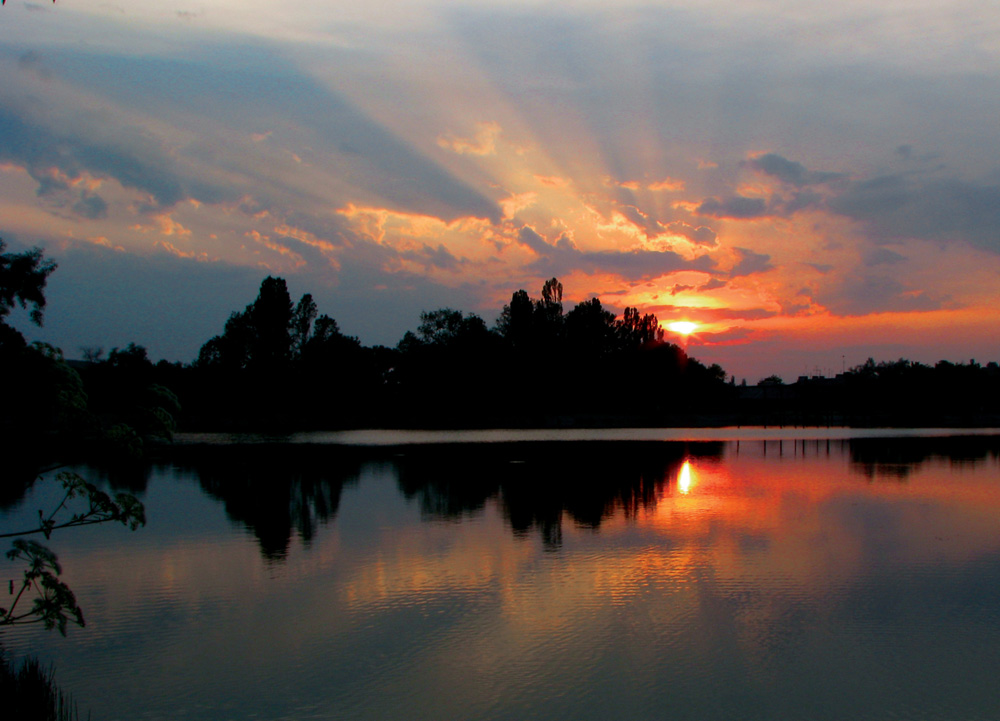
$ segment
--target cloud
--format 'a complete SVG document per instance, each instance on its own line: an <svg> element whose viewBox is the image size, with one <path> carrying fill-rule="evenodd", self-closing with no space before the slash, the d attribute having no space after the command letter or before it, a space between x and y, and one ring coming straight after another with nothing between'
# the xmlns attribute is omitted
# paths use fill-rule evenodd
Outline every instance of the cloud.
<svg viewBox="0 0 1000 721"><path fill-rule="evenodd" d="M520 211L530 207L537 201L537 193L533 192L525 192L527 193L516 194L500 201L499 204L502 210L504 218L512 218Z"/></svg>
<svg viewBox="0 0 1000 721"><path fill-rule="evenodd" d="M689 260L676 253L666 250L581 251L558 238L555 245L549 243L533 227L525 226L518 231L517 241L534 252L540 257L528 266L533 274L550 277L568 275L574 271L580 271L590 274L605 272L615 273L630 281L656 278L681 270L699 270L705 272L714 270L714 261L706 255Z"/></svg>
<svg viewBox="0 0 1000 721"><path fill-rule="evenodd" d="M107 217L108 206L106 202L98 195L85 194L72 208L74 212L89 219L97 219Z"/></svg>
<svg viewBox="0 0 1000 721"><path fill-rule="evenodd" d="M310 195L324 196L328 205L340 205L349 198L333 197L320 186L302 187L304 177L290 171L279 173L268 155L270 143L255 142L256 151L248 154L246 145L261 126L291 128L311 142L306 149L328 169L335 162L340 192L346 188L404 209L428 212L447 218L471 215L498 221L501 213L495 202L460 179L339 95L306 75L278 54L221 45L200 49L201 58L168 59L140 55L102 55L92 50L84 57L68 51L60 57L64 65L84 64L91 69L87 96L64 84L40 94L26 73L23 87L9 88L0 97L0 160L23 164L42 185L44 173L53 167L70 179L85 173L112 180L149 196L148 211L159 212L191 198L209 204L234 202L246 194L256 198L267 209ZM164 111L148 118L130 108L152 104ZM481 132L488 141L499 129L486 123ZM253 93L234 93L232 89L253 87Z"/></svg>
<svg viewBox="0 0 1000 721"><path fill-rule="evenodd" d="M709 217L735 219L750 219L764 217L767 213L767 204L763 198L751 198L735 195L722 199L711 197L706 199L694 210L695 214Z"/></svg>
<svg viewBox="0 0 1000 721"><path fill-rule="evenodd" d="M654 192L658 192L662 191L667 192L677 192L685 190L686 185L685 181L680 179L670 178L669 177L659 181L651 183L647 186L647 189Z"/></svg>
<svg viewBox="0 0 1000 721"><path fill-rule="evenodd" d="M713 322L737 320L758 320L775 317L778 313L774 309L758 308L727 308L669 305L650 306L654 312L663 317L681 314L686 314L702 322Z"/></svg>
<svg viewBox="0 0 1000 721"><path fill-rule="evenodd" d="M716 333L704 332L698 334L697 339L699 345L742 345L750 342L757 334L753 329L743 326L737 326L721 332Z"/></svg>
<svg viewBox="0 0 1000 721"><path fill-rule="evenodd" d="M636 191L641 188L641 184L637 181L619 181L610 177L606 177L602 180L606 186L620 188L631 191Z"/></svg>
<svg viewBox="0 0 1000 721"><path fill-rule="evenodd" d="M745 161L746 165L766 175L774 177L784 183L799 187L825 183L844 178L844 174L838 173L809 171L805 166L800 163L789 160L777 154L769 153L757 156Z"/></svg>
<svg viewBox="0 0 1000 721"><path fill-rule="evenodd" d="M904 256L885 248L879 248L867 254L864 258L864 264L869 267L880 265L892 265L908 259Z"/></svg>
<svg viewBox="0 0 1000 721"><path fill-rule="evenodd" d="M830 200L828 205L835 212L864 224L872 240L903 240L912 238L941 241L962 240L980 248L1000 253L1000 187L994 184L973 183L955 178L925 181L919 176L897 174L881 176L853 184L840 196Z"/></svg>
<svg viewBox="0 0 1000 721"><path fill-rule="evenodd" d="M835 314L851 316L885 312L917 312L935 310L944 307L946 298L933 296L925 290L909 288L894 276L873 274L848 278L840 285L817 293L815 299Z"/></svg>
<svg viewBox="0 0 1000 721"><path fill-rule="evenodd" d="M495 155L497 141L501 133L501 126L496 122L476 123L476 132L472 138L464 138L447 133L437 138L437 144L442 147L458 154L466 154L478 156Z"/></svg>
<svg viewBox="0 0 1000 721"><path fill-rule="evenodd" d="M822 205L824 199L821 194L810 191L799 191L794 194L782 204L782 210L786 215L790 215L801 210L819 207Z"/></svg>
<svg viewBox="0 0 1000 721"><path fill-rule="evenodd" d="M725 281L717 278L713 278L697 288L697 292L706 292L723 288L729 284Z"/></svg>
<svg viewBox="0 0 1000 721"><path fill-rule="evenodd" d="M733 249L737 254L739 259L735 266L731 269L730 274L731 278L766 272L775 268L770 263L770 256L765 254L759 254L745 248L735 247Z"/></svg>
<svg viewBox="0 0 1000 721"><path fill-rule="evenodd" d="M713 247L717 245L717 234L711 229L705 226L698 226L696 227L680 221L676 221L667 225L667 230L671 233L681 236L698 245L709 247Z"/></svg>
<svg viewBox="0 0 1000 721"><path fill-rule="evenodd" d="M567 188L570 184L567 179L556 176L551 176L537 175L537 174L533 176L538 182L544 186L551 188Z"/></svg>
<svg viewBox="0 0 1000 721"><path fill-rule="evenodd" d="M167 213L161 213L149 217L150 224L137 224L130 226L129 230L145 233L155 230L162 235L169 236L175 235L180 236L191 236L191 230L182 225L180 222L176 221Z"/></svg>
<svg viewBox="0 0 1000 721"><path fill-rule="evenodd" d="M458 258L449 251L443 244L438 244L436 248L424 243L419 249L405 250L398 252L401 258L415 262L426 267L434 267L444 270L455 271L467 261Z"/></svg>

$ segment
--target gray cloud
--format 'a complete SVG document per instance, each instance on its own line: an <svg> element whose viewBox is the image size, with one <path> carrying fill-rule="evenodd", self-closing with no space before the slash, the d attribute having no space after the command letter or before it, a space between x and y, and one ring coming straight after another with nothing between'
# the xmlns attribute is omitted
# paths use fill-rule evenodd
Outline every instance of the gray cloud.
<svg viewBox="0 0 1000 721"><path fill-rule="evenodd" d="M776 178L785 183L799 187L825 183L844 178L844 174L838 173L809 171L805 166L798 162L789 160L777 154L769 153L744 161L746 165L762 173Z"/></svg>
<svg viewBox="0 0 1000 721"><path fill-rule="evenodd" d="M884 248L878 248L865 255L863 263L869 267L880 265L892 265L906 260L906 257L888 249Z"/></svg>
<svg viewBox="0 0 1000 721"><path fill-rule="evenodd" d="M652 237L662 232L662 227L660 223L650 215L641 211L637 206L626 204L618 206L619 211L631 222L644 231L647 237Z"/></svg>
<svg viewBox="0 0 1000 721"><path fill-rule="evenodd" d="M91 141L77 134L58 134L17 114L15 108L0 108L0 124L5 130L0 136L0 160L23 165L38 184L37 194L44 197L69 188L65 182L54 178L50 173L51 169L57 169L68 178L75 179L85 172L104 177L113 177L125 186L138 189L150 194L160 206L171 206L185 197L181 182L175 174L174 164L151 140L132 136L126 128L120 133L117 146Z"/></svg>
<svg viewBox="0 0 1000 721"><path fill-rule="evenodd" d="M435 267L446 270L457 270L459 266L465 263L465 259L460 259L451 253L442 243L435 248L423 243L421 248L398 253L399 257L419 263L428 268Z"/></svg>
<svg viewBox="0 0 1000 721"><path fill-rule="evenodd" d="M810 191L801 191L793 194L791 198L787 199L782 206L784 213L790 215L797 211L822 206L823 198L820 194Z"/></svg>
<svg viewBox="0 0 1000 721"><path fill-rule="evenodd" d="M717 245L717 235L715 231L705 226L693 226L683 222L678 221L669 224L667 227L668 231L686 238L697 245L709 246L713 246Z"/></svg>
<svg viewBox="0 0 1000 721"><path fill-rule="evenodd" d="M852 184L846 192L828 203L833 211L865 224L872 238L876 240L915 238L942 241L964 240L975 246L1000 253L1000 186L973 183L953 178L923 182L921 177L898 174L881 176L867 181Z"/></svg>
<svg viewBox="0 0 1000 721"><path fill-rule="evenodd" d="M90 219L95 219L107 217L108 206L106 202L99 196L95 194L85 194L72 206L73 212Z"/></svg>
<svg viewBox="0 0 1000 721"><path fill-rule="evenodd" d="M730 272L730 277L737 277L770 271L774 266L770 264L770 256L765 254L759 254L745 248L735 247L732 249L739 254L740 259Z"/></svg>
<svg viewBox="0 0 1000 721"><path fill-rule="evenodd" d="M694 212L698 215L718 218L741 219L750 219L767 216L767 204L762 198L749 198L736 195L721 199L714 197L706 198Z"/></svg>
<svg viewBox="0 0 1000 721"><path fill-rule="evenodd" d="M700 292L710 291L726 287L727 283L728 282L717 278L713 278L696 289Z"/></svg>
<svg viewBox="0 0 1000 721"><path fill-rule="evenodd" d="M832 271L834 267L832 264L806 263L805 265L812 268L818 272L825 275Z"/></svg>
<svg viewBox="0 0 1000 721"><path fill-rule="evenodd" d="M848 279L842 286L816 294L816 300L837 315L863 315L880 312L898 312L935 310L943 307L945 299L932 297L922 292L914 293L896 278L884 275L864 275Z"/></svg>

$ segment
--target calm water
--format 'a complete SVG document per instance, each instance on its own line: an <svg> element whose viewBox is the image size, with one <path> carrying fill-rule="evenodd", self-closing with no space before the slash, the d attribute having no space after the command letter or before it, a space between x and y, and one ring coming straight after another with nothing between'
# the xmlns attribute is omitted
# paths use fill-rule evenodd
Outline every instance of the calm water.
<svg viewBox="0 0 1000 721"><path fill-rule="evenodd" d="M147 504L148 526L134 533L105 526L66 531L51 540L88 619L87 628L71 628L67 638L31 628L4 633L0 640L15 654L30 651L56 664L58 679L98 721L112 719L907 719L1000 719L1000 437L766 441L748 434L739 441L568 441L410 445L364 449L300 444L185 450L174 462L103 482L129 487ZM16 505L0 511L0 529L17 528L51 503L51 489L43 481ZM6 564L0 580L16 576Z"/></svg>

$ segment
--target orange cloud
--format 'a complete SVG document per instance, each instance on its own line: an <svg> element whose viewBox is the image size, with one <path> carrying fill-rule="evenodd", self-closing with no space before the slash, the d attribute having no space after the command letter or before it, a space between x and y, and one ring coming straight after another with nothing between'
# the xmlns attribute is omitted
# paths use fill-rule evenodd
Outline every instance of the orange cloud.
<svg viewBox="0 0 1000 721"><path fill-rule="evenodd" d="M686 183L682 180L668 177L660 181L652 183L647 186L648 190L656 192L662 191L671 192L676 192L683 191L686 187Z"/></svg>
<svg viewBox="0 0 1000 721"><path fill-rule="evenodd" d="M136 224L129 226L131 230L143 233L147 233L153 231L159 231L160 235L171 236L187 236L191 235L191 231L180 223L172 219L169 214L164 213L152 216L153 223L148 225Z"/></svg>
<svg viewBox="0 0 1000 721"><path fill-rule="evenodd" d="M441 147L456 153L480 156L492 155L496 154L496 144L501 132L500 124L494 122L476 123L476 132L472 138L465 138L448 133L439 137L436 142Z"/></svg>

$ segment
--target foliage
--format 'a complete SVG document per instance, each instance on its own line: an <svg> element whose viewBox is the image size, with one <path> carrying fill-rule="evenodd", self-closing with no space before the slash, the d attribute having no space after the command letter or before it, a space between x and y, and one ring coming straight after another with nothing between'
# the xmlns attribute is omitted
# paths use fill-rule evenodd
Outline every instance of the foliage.
<svg viewBox="0 0 1000 721"><path fill-rule="evenodd" d="M50 259L43 259L41 249L36 247L21 253L2 253L7 244L0 238L0 319L5 318L16 304L25 309L31 306L30 315L31 321L38 326L42 326L43 312L46 301L43 293L48 277L56 269L56 263Z"/></svg>
<svg viewBox="0 0 1000 721"><path fill-rule="evenodd" d="M70 588L58 578L62 570L56 556L51 550L35 541L16 537L7 556L11 561L23 561L27 566L23 574L20 588L10 608L0 608L0 626L42 623L46 629L56 628L65 636L68 621L84 626L82 613ZM146 522L143 504L131 494L119 493L113 497L103 492L74 472L58 473L57 480L62 484L64 494L57 506L47 515L38 510L38 526L14 532L0 534L0 539L42 533L47 540L55 530L118 521L133 531ZM18 611L18 606L32 590L35 595L33 604L29 610ZM73 499L80 499L82 508L74 511L70 509Z"/></svg>
<svg viewBox="0 0 1000 721"><path fill-rule="evenodd" d="M769 376L758 381L757 386L784 386L784 380L779 376L775 374Z"/></svg>
<svg viewBox="0 0 1000 721"><path fill-rule="evenodd" d="M46 547L34 541L19 538L12 542L12 550L7 553L7 559L24 561L28 567L24 570L21 587L9 609L0 608L0 626L42 623L47 631L56 628L65 636L67 623L71 620L81 627L85 625L82 612L71 589L57 577L61 574L61 568L54 553ZM32 590L36 593L32 608L19 614L16 609L25 593Z"/></svg>

